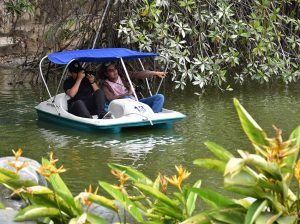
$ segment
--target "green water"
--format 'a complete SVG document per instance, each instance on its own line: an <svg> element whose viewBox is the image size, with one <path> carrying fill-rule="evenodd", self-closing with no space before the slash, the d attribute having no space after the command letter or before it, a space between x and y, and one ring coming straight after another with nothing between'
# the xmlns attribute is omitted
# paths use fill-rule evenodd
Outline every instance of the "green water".
<svg viewBox="0 0 300 224"><path fill-rule="evenodd" d="M252 85L241 87L236 86L232 92L222 92L218 90L208 91L200 97L192 93L199 89L188 88L184 91L175 91L165 87L163 91L166 97L166 108L179 111L187 115L186 119L175 124L172 129L160 129L142 128L126 130L119 134L85 133L51 124L38 121L34 107L40 102L41 92L41 87L27 84L12 86L7 84L12 76L11 71L3 69L0 72L0 156L12 155L11 150L21 147L24 151L24 156L40 161L41 157L47 157L50 151L54 152L55 157L59 158L59 165L63 164L67 171L62 176L74 193L79 193L89 184L96 185L98 180L102 180L117 183L110 173L106 163L117 163L134 167L139 169L151 178L155 178L159 171L163 172L169 176L175 174L174 165L181 164L193 173L188 181L192 183L199 179L203 179L203 186L208 187L214 190L222 191L222 176L215 172L202 169L193 164L193 160L202 157L208 157L212 156L203 143L209 140L213 141L225 147L235 154L237 149L253 149L243 134L232 103L232 98L236 96L262 127L268 132L269 136L273 136L272 123L283 130L284 138L300 123L300 97L299 84L293 84L288 87L278 84L260 86Z"/></svg>

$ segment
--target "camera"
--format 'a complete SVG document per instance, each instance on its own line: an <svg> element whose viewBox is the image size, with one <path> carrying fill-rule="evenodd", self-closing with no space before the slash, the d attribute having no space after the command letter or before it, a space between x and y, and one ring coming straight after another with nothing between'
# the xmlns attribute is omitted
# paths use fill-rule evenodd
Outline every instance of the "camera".
<svg viewBox="0 0 300 224"><path fill-rule="evenodd" d="M85 76L86 75L92 75L96 77L96 72L92 71L91 71L84 69Z"/></svg>

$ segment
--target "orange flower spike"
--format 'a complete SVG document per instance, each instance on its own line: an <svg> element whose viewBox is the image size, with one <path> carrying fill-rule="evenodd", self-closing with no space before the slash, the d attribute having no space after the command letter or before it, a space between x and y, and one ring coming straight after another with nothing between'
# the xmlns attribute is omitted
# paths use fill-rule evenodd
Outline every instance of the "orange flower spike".
<svg viewBox="0 0 300 224"><path fill-rule="evenodd" d="M16 168L16 173L17 173L22 169L28 166L28 162L24 162L20 165L16 165L15 170Z"/></svg>
<svg viewBox="0 0 300 224"><path fill-rule="evenodd" d="M15 168L17 174L21 169L22 169L29 165L28 162L24 161L22 164L20 161L18 166L18 161L8 161L10 160L6 161L10 166Z"/></svg>
<svg viewBox="0 0 300 224"><path fill-rule="evenodd" d="M191 173L192 172L188 172L187 170L184 170L184 171L180 177L181 177L182 181L183 181L189 177Z"/></svg>
<svg viewBox="0 0 300 224"><path fill-rule="evenodd" d="M59 160L57 159L53 159L53 152L50 152L50 157L49 155L50 163L51 165L55 165L55 163Z"/></svg>
<svg viewBox="0 0 300 224"><path fill-rule="evenodd" d="M16 153L13 149L12 151L15 157L15 159L17 162L20 156L21 156L23 152L21 148L19 148Z"/></svg>
<svg viewBox="0 0 300 224"><path fill-rule="evenodd" d="M48 169L47 169L43 166L42 165L39 169L35 169L39 174L47 178L49 178L51 174Z"/></svg>
<svg viewBox="0 0 300 224"><path fill-rule="evenodd" d="M129 178L129 177L126 173L122 173L120 177L120 183L123 187L125 183Z"/></svg>
<svg viewBox="0 0 300 224"><path fill-rule="evenodd" d="M160 182L162 189L163 193L166 193L167 191L168 185L168 181L166 176L159 174L160 178Z"/></svg>
<svg viewBox="0 0 300 224"><path fill-rule="evenodd" d="M126 173L118 171L119 170L111 170L111 173L118 178L119 178L120 182L120 184L122 187L125 183L129 178L129 177Z"/></svg>
<svg viewBox="0 0 300 224"><path fill-rule="evenodd" d="M63 166L62 164L62 166L57 169L56 168L56 173L61 173L66 172L66 170Z"/></svg>
<svg viewBox="0 0 300 224"><path fill-rule="evenodd" d="M86 193L84 197L83 198L83 204L87 203L85 204L89 205L87 206L90 207L92 203L93 202L87 199L88 195L93 194L92 191L92 187L90 183L89 188L87 192L87 189L84 189L85 194ZM98 191L99 187L97 187L94 193L96 195Z"/></svg>
<svg viewBox="0 0 300 224"><path fill-rule="evenodd" d="M176 169L178 173L179 179L181 182L188 178L189 177L191 173L186 170L180 165L179 166L175 166Z"/></svg>
<svg viewBox="0 0 300 224"><path fill-rule="evenodd" d="M181 190L181 182L182 182L179 178L178 179L176 175L174 175L170 178L166 178L170 184L174 185L175 186L180 190Z"/></svg>
<svg viewBox="0 0 300 224"><path fill-rule="evenodd" d="M300 189L300 161L299 159L294 169L294 174L298 182L298 186Z"/></svg>

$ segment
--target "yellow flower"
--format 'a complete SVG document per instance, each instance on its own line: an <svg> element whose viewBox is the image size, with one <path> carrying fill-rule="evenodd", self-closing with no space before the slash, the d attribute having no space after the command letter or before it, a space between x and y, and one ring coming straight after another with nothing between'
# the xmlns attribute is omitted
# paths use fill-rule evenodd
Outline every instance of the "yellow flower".
<svg viewBox="0 0 300 224"><path fill-rule="evenodd" d="M280 129L273 125L273 127L275 130L275 138L266 138L266 139L269 143L270 146L266 146L260 147L262 146L255 145L255 149L266 158L269 162L273 162L278 164L278 165L282 167L286 165L284 162L285 158L292 154L297 150L298 150L297 145L290 147L290 146L293 141L294 140L290 140L283 142L281 129Z"/></svg>
<svg viewBox="0 0 300 224"><path fill-rule="evenodd" d="M97 187L94 193L92 193L92 187L93 186L89 185L89 189L87 190L88 189L84 189L85 194L82 195L85 196L81 199L83 199L83 204L84 204L86 203L88 207L90 207L92 203L89 199L88 201L88 196L91 194L95 194L96 195L98 191L99 187Z"/></svg>
<svg viewBox="0 0 300 224"><path fill-rule="evenodd" d="M36 171L40 174L45 177L49 177L53 174L57 174L62 173L66 171L67 170L63 168L63 165L59 168L58 169L54 166L50 164L51 165L43 165L38 169L35 168Z"/></svg>
<svg viewBox="0 0 300 224"><path fill-rule="evenodd" d="M21 148L19 148L16 153L13 149L12 151L15 157L15 159L17 162L20 156L21 156L23 152Z"/></svg>
<svg viewBox="0 0 300 224"><path fill-rule="evenodd" d="M178 173L178 177L175 175L173 175L171 179L166 177L166 178L171 184L175 186L180 190L181 190L181 183L190 176L191 173L186 170L180 165L179 166L175 166L176 169Z"/></svg>
<svg viewBox="0 0 300 224"><path fill-rule="evenodd" d="M64 169L63 165L57 169L55 165L58 160L59 159L53 159L53 152L50 152L49 159L49 163L48 165L44 164L38 169L35 168L36 171L43 176L48 178L53 174L57 174L62 173L66 171L66 169Z"/></svg>
<svg viewBox="0 0 300 224"><path fill-rule="evenodd" d="M181 189L181 182L179 178L178 179L176 175L174 175L170 178L167 178L168 182L169 182L173 185L176 186L180 191Z"/></svg>
<svg viewBox="0 0 300 224"><path fill-rule="evenodd" d="M25 161L21 163L20 161L6 161L9 165L15 168L17 174L21 169L22 169L26 167L27 165L28 167L28 162Z"/></svg>
<svg viewBox="0 0 300 224"><path fill-rule="evenodd" d="M111 170L111 173L118 178L119 178L120 182L120 186L124 186L125 182L129 179L129 177L125 172L121 172L117 170Z"/></svg>
<svg viewBox="0 0 300 224"><path fill-rule="evenodd" d="M300 161L299 159L295 166L294 170L294 174L298 182L298 186L300 189Z"/></svg>
<svg viewBox="0 0 300 224"><path fill-rule="evenodd" d="M50 157L49 162L50 160L50 164L55 165L55 163L59 160L57 159L53 159L53 152L50 152L50 156L48 157Z"/></svg>

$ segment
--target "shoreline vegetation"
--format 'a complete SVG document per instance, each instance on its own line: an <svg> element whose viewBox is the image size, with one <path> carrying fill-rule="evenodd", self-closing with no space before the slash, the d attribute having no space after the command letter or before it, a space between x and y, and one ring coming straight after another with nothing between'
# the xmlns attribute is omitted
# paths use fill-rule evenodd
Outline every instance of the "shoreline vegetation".
<svg viewBox="0 0 300 224"><path fill-rule="evenodd" d="M204 2L193 0L181 0L173 2L165 0L156 1L138 0L124 0L90 1L86 0L82 1L63 2L58 0L51 1L19 0L5 0L0 3L0 37L8 37L13 38L18 54L26 57L23 65L36 69L40 58L50 52L62 51L68 49L79 49L97 47L124 47L144 51L155 51L166 57L169 62L169 72L176 88L184 89L186 85L190 83L202 89L212 86L221 90L231 90L230 84L231 80L242 85L247 79L259 84L279 80L287 84L298 80L300 76L300 67L298 58L300 47L299 27L300 21L299 2L290 0L278 1L236 1L228 0L220 1L212 0ZM162 66L162 61L156 61L157 67ZM10 49L7 54L11 54L14 50Z"/></svg>
<svg viewBox="0 0 300 224"><path fill-rule="evenodd" d="M238 101L234 99L234 103L242 128L253 146L253 150L238 150L236 157L221 146L212 142L204 143L216 158L200 158L193 161L195 165L216 171L223 176L225 190L233 192L235 196L228 197L203 187L201 179L190 185L187 180L191 173L180 165L175 165L177 174L170 176L160 173L153 181L141 172L133 168L117 164L108 164L112 173L117 179L117 184L112 184L99 180L97 188L91 185L75 197L58 174L66 171L63 165L57 166L58 160L51 152L48 159L43 158L40 166L34 170L47 180L47 186L40 185L28 180L21 179L18 173L30 165L27 161L21 161L22 150L13 151L15 157L7 162L13 169L0 168L0 183L12 191L11 197L18 196L28 203L16 214L15 221L21 221L38 220L43 223L109 223L101 215L93 213L92 205L99 205L115 213L118 218L119 223L128 223L128 217L138 223L189 223L206 224L221 223L240 224L265 223L292 224L299 223L299 217L300 161L298 157L300 142L300 126L293 131L287 141L283 141L281 130L274 126L275 136L271 139ZM297 182L296 190L290 185L293 181ZM197 208L202 208L199 212Z"/></svg>

